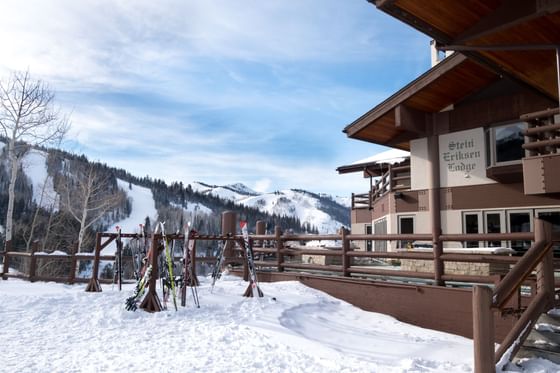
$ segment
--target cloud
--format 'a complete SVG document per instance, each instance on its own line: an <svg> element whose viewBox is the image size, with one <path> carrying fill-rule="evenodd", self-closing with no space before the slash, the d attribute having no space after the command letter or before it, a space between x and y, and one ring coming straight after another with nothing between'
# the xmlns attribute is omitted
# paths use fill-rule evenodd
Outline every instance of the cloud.
<svg viewBox="0 0 560 373"><path fill-rule="evenodd" d="M201 180L219 184L241 181L260 189L294 187L329 190L350 190L344 179L334 173L335 167L372 154L372 145L345 139L342 128L386 97L421 70L418 61L429 61L427 38L402 27L364 0L303 0L294 2L246 0L242 4L226 0L79 0L5 0L0 15L0 73L29 69L33 75L48 80L57 92L57 100L72 113L73 128L70 135L74 150L115 166L124 167L138 175L150 174L168 180Z"/></svg>

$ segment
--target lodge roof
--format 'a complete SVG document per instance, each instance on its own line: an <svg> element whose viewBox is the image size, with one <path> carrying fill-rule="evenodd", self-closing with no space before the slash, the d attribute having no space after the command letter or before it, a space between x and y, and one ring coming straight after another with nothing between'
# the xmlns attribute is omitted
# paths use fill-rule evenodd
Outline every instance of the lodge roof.
<svg viewBox="0 0 560 373"><path fill-rule="evenodd" d="M425 135L425 128L407 128L402 121L403 116L408 116L423 112L439 112L493 83L502 76L524 83L550 99L558 100L555 47L560 45L560 0L527 0L523 1L477 0L454 1L438 0L423 2L412 0L368 0L385 12L434 38L439 45L449 49L460 50L437 65L346 127L344 131L349 137L407 150L411 139Z"/></svg>
<svg viewBox="0 0 560 373"><path fill-rule="evenodd" d="M386 165L393 165L403 163L410 160L410 153L406 151L395 149L391 149L367 158L354 162L351 164L338 167L336 170L339 174L353 173L354 172L363 171L366 176L380 176L387 167L383 167Z"/></svg>

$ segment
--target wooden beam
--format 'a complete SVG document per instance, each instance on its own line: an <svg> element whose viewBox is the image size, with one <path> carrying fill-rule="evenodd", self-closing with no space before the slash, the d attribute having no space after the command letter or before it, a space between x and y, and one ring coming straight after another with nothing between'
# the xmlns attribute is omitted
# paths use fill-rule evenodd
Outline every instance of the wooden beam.
<svg viewBox="0 0 560 373"><path fill-rule="evenodd" d="M453 44L461 44L486 35L498 32L554 11L560 8L560 0L548 0L544 1L538 0L526 0L522 1L514 0L504 0L499 7L490 14L485 17L480 19L477 23L463 32L454 40Z"/></svg>
<svg viewBox="0 0 560 373"><path fill-rule="evenodd" d="M419 134L424 134L426 130L426 120L430 113L429 113L406 106L405 104L400 104L395 107L395 127L402 130L413 132Z"/></svg>
<svg viewBox="0 0 560 373"><path fill-rule="evenodd" d="M346 127L344 130L348 137L352 137L375 121L418 92L467 60L465 56L460 53L455 53L444 60L421 76L410 83L393 95Z"/></svg>

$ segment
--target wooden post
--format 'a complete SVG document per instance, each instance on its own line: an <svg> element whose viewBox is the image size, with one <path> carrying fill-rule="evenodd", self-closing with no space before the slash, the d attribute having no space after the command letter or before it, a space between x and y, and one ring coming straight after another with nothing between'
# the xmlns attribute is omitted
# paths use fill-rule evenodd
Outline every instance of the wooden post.
<svg viewBox="0 0 560 373"><path fill-rule="evenodd" d="M77 259L76 255L78 250L78 244L76 243L73 248L72 250L71 257L71 264L69 280L69 284L73 284L75 283L77 267Z"/></svg>
<svg viewBox="0 0 560 373"><path fill-rule="evenodd" d="M161 235L156 235L155 232L152 236L152 242L150 251L151 259L151 267L152 267L148 291L145 297L140 306L143 309L148 312L160 312L163 308L160 301L156 291L156 283L159 276L158 265L159 248L160 248L159 242L159 238L161 238Z"/></svg>
<svg viewBox="0 0 560 373"><path fill-rule="evenodd" d="M34 241L32 244L31 249L30 263L29 270L29 281L34 283L36 275L37 259L36 254L38 247L38 241Z"/></svg>
<svg viewBox="0 0 560 373"><path fill-rule="evenodd" d="M264 235L266 232L266 222L261 220L258 220L256 223L256 235ZM255 241L255 247L263 247L264 245L264 241L260 240L259 241Z"/></svg>
<svg viewBox="0 0 560 373"><path fill-rule="evenodd" d="M350 242L347 237L348 233L349 233L347 229L343 227L341 229L342 251L342 260L343 276L345 277L349 277L350 257L349 259L348 253L350 250Z"/></svg>
<svg viewBox="0 0 560 373"><path fill-rule="evenodd" d="M545 247L548 251L543 257L542 261L537 265L537 292L546 292L548 300L547 309L554 307L555 297L554 263L553 252L551 247L552 241L552 228L551 224L540 219L535 219L534 222L535 242L542 240L547 241Z"/></svg>
<svg viewBox="0 0 560 373"><path fill-rule="evenodd" d="M435 285L442 286L446 286L443 280L444 270L444 264L441 256L443 253L442 243L440 239L441 232L441 217L440 194L440 181L439 158L439 139L437 135L428 137L428 165L430 173L429 206L429 210L432 229L432 240L434 260L434 265Z"/></svg>
<svg viewBox="0 0 560 373"><path fill-rule="evenodd" d="M284 256L282 252L283 248L282 233L281 227L276 225L275 230L276 249L277 265L277 271L279 272L283 272L284 270L283 263L284 265Z"/></svg>
<svg viewBox="0 0 560 373"><path fill-rule="evenodd" d="M222 222L221 220L222 228L222 235L224 236L231 235L232 237L235 236L237 228L236 225L237 220L237 216L236 212L232 211L224 211L222 214ZM234 256L235 241L231 240L226 240L223 254L224 258L224 265L231 261Z"/></svg>
<svg viewBox="0 0 560 373"><path fill-rule="evenodd" d="M93 268L92 272L92 276L85 290L87 292L101 292L102 290L100 284L98 280L99 272L99 267L100 255L101 247L102 233L98 232L96 234L96 243L95 248Z"/></svg>
<svg viewBox="0 0 560 373"><path fill-rule="evenodd" d="M473 289L473 335L474 355L475 373L494 373L495 369L494 323L493 313L491 308L492 304L492 290L486 286L476 285Z"/></svg>

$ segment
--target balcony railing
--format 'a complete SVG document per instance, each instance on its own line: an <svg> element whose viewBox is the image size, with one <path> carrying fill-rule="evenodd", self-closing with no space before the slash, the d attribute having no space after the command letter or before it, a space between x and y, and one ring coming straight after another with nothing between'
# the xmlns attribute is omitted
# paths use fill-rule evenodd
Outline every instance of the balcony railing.
<svg viewBox="0 0 560 373"><path fill-rule="evenodd" d="M525 130L524 134L526 138L523 147L527 152L529 157L560 153L560 122L555 120L555 116L559 114L560 112L559 108L552 109L526 114L521 116L521 120L525 121L529 127Z"/></svg>
<svg viewBox="0 0 560 373"><path fill-rule="evenodd" d="M410 165L403 165L399 166L389 166L388 170L372 184L370 192L361 194L352 194L352 209L373 209L375 201L390 192L409 190L411 186Z"/></svg>

